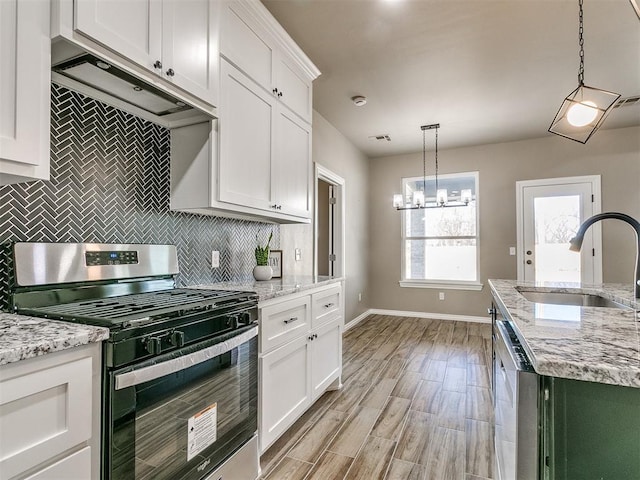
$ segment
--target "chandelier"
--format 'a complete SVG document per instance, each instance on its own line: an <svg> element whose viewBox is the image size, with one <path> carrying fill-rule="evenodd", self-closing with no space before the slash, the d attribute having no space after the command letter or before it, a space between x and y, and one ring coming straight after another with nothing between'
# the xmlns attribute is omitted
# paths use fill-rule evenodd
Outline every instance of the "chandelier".
<svg viewBox="0 0 640 480"><path fill-rule="evenodd" d="M472 199L472 193L471 189L461 189L459 200L455 201L450 201L448 197L448 192L446 188L439 188L438 173L438 130L441 124L430 124L421 126L423 137L423 148L422 152L423 166L423 173L422 190L413 191L412 195L396 194L393 195L393 206L398 210L406 210L432 208L438 208L467 206ZM427 203L426 188L426 130L435 130L435 202Z"/></svg>

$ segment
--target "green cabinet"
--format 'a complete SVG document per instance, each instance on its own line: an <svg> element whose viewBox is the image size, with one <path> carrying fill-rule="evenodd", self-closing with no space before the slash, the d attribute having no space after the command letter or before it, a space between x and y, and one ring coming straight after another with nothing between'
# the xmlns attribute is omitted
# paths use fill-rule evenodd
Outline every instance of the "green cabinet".
<svg viewBox="0 0 640 480"><path fill-rule="evenodd" d="M640 480L640 388L625 387L557 378L544 377L543 385L545 396L543 412L543 448L544 480Z"/></svg>

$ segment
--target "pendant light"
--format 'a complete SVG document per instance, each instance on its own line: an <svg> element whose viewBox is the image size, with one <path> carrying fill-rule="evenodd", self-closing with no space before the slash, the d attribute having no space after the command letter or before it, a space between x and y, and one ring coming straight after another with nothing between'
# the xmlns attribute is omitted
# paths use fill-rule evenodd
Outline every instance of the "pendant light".
<svg viewBox="0 0 640 480"><path fill-rule="evenodd" d="M423 166L423 173L422 190L415 190L409 198L402 194L393 194L393 206L398 210L452 207L466 206L472 201L472 194L470 189L464 189L460 191L460 201L449 201L447 189L443 189L439 188L438 173L438 130L441 124L429 124L420 127L423 134L423 148L422 152ZM435 203L427 204L426 187L426 130L435 130Z"/></svg>
<svg viewBox="0 0 640 480"><path fill-rule="evenodd" d="M578 87L566 97L547 131L584 144L602 124L607 116L612 110L621 95L616 93L584 85L584 75L583 0L579 0L579 60Z"/></svg>

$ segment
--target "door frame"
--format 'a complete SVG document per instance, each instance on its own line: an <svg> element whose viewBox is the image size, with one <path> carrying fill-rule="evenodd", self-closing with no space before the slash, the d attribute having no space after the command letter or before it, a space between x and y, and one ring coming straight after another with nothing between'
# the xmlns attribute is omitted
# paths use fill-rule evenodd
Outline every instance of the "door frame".
<svg viewBox="0 0 640 480"><path fill-rule="evenodd" d="M318 229L318 180L322 180L334 187L334 191L336 202L334 209L333 227L334 231L334 253L336 257L333 274L334 277L346 277L345 260L345 247L346 243L345 230L345 180L327 168L315 162L314 199L314 233L313 237L314 253L313 269L314 275L317 275L318 269L318 243L317 239Z"/></svg>
<svg viewBox="0 0 640 480"><path fill-rule="evenodd" d="M587 176L564 177L519 181L516 182L516 222L517 228L516 235L517 247L516 245L517 261L517 277L518 281L524 281L524 255L522 246L524 241L524 222L523 218L524 198L524 191L525 187L547 186L576 183L591 183L593 192L592 211L593 215L601 213L601 175L585 175ZM602 233L600 221L591 227L595 256L593 273L594 277L594 283L602 283Z"/></svg>

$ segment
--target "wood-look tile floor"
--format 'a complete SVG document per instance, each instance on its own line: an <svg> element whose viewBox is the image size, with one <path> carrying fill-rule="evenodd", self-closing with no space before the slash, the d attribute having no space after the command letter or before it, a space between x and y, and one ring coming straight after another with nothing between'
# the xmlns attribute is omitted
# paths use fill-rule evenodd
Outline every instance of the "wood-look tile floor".
<svg viewBox="0 0 640 480"><path fill-rule="evenodd" d="M344 334L343 344L343 389L327 392L277 441L261 456L262 480L339 480L343 479L382 480L480 480L493 478L493 421L490 388L491 325L376 315L372 315Z"/></svg>

